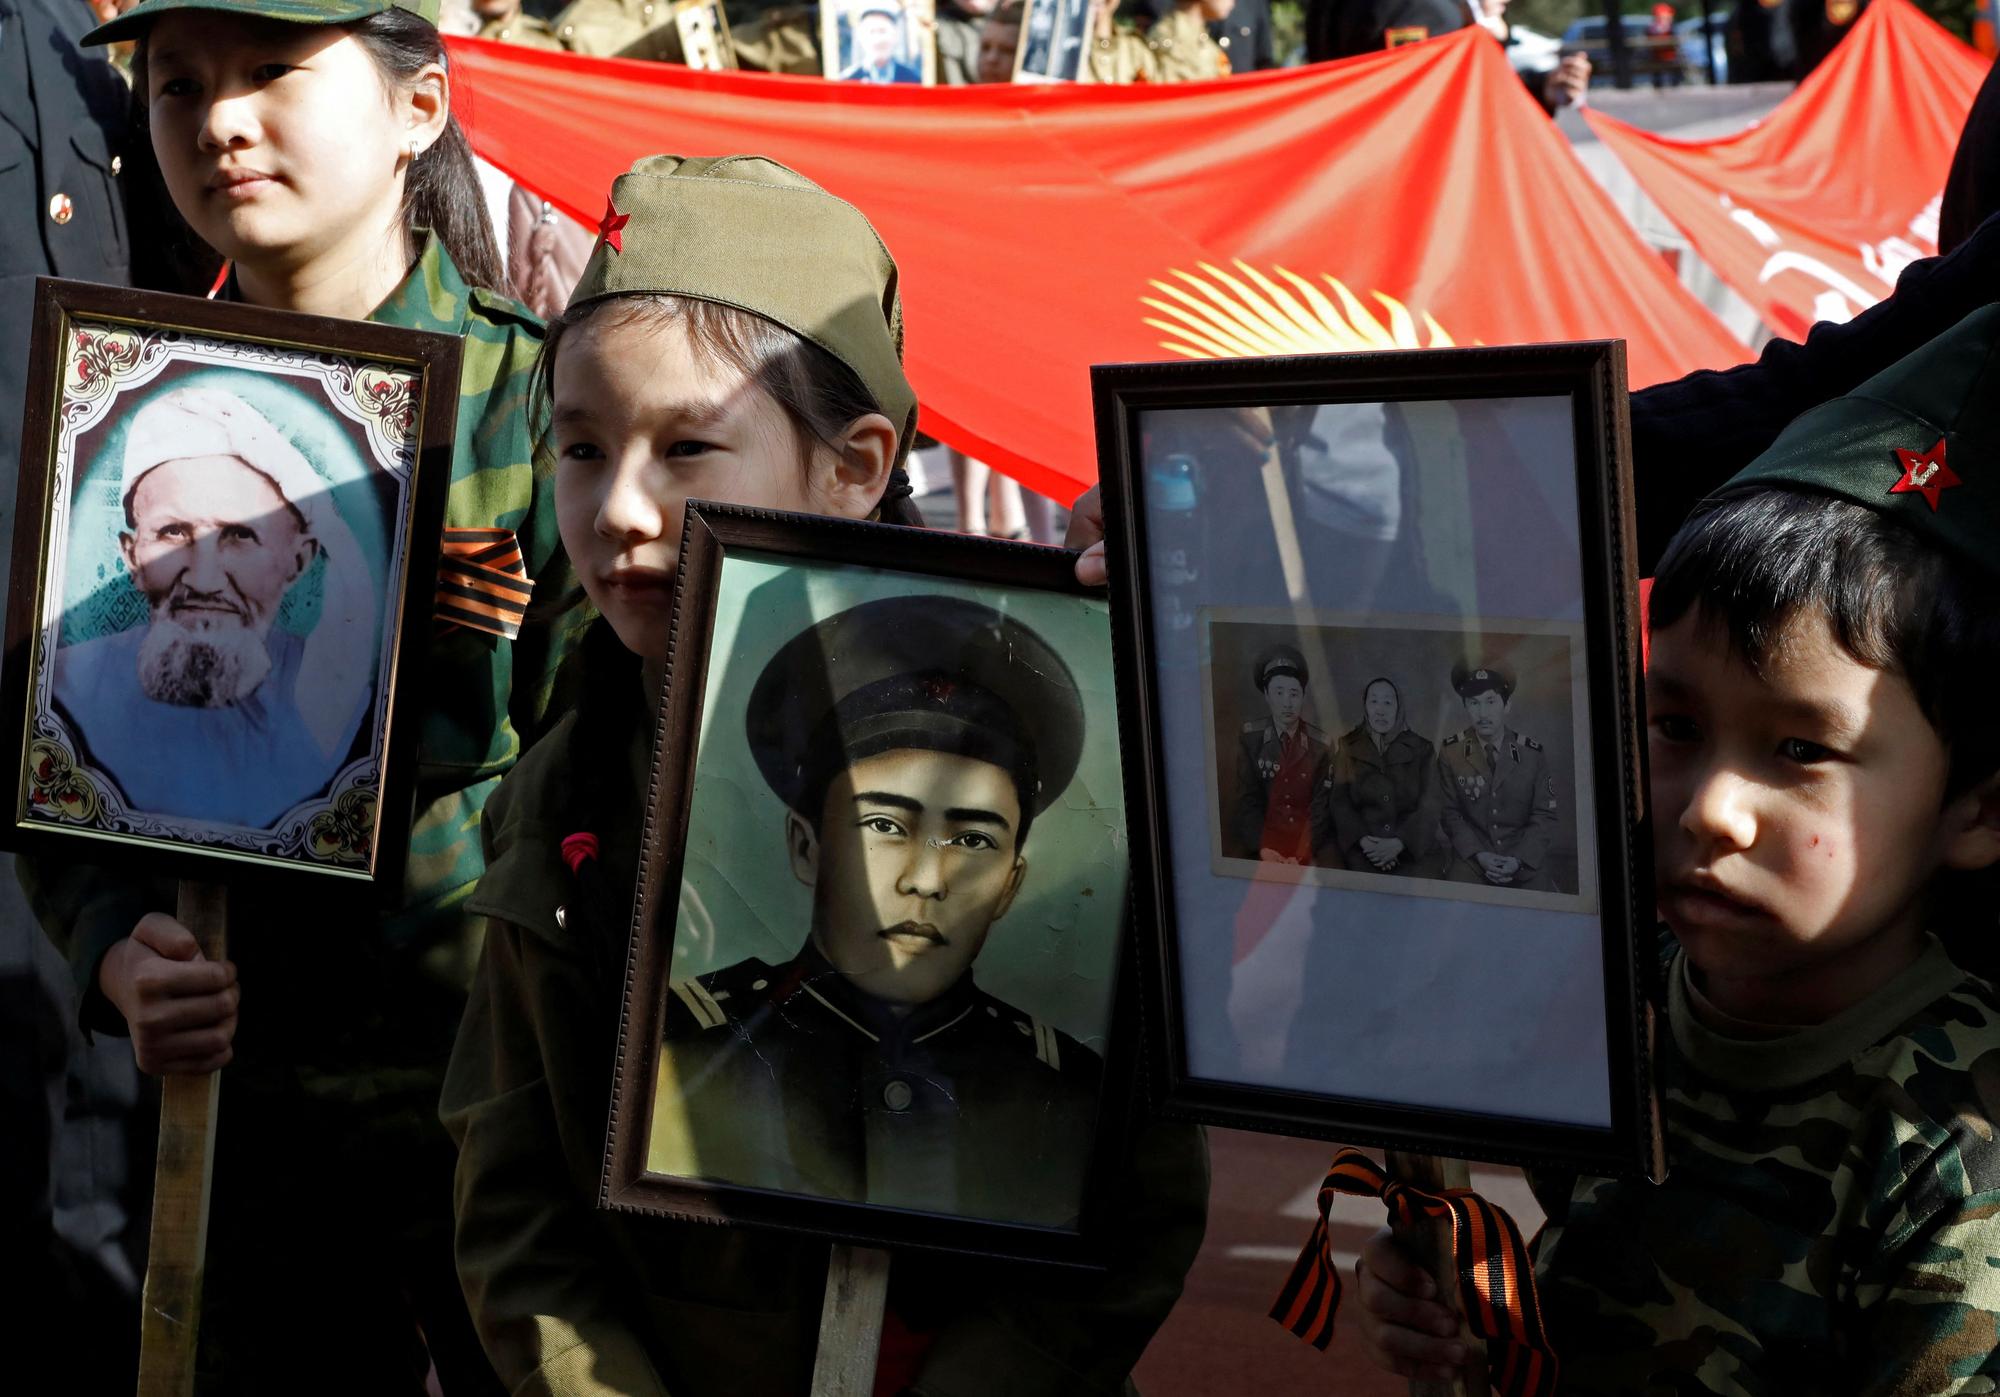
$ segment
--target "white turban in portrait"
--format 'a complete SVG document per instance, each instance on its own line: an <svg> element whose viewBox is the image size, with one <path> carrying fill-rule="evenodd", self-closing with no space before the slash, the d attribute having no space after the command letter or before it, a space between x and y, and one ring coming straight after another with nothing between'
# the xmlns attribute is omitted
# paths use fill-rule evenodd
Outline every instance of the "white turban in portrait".
<svg viewBox="0 0 2000 1397"><path fill-rule="evenodd" d="M354 715L372 680L372 659L378 645L375 578L332 494L332 486L284 434L246 401L225 389L187 386L155 397L132 420L126 441L119 497L129 524L133 491L145 473L171 460L232 456L267 479L300 516L324 558L320 617L305 642L294 701L307 727L329 758L352 736Z"/></svg>

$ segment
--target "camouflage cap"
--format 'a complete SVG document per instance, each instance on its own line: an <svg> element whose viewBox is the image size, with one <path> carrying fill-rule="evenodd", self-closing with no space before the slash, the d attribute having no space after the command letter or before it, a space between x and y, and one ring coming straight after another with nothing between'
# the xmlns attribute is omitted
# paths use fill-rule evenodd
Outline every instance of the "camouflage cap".
<svg viewBox="0 0 2000 1397"><path fill-rule="evenodd" d="M849 367L899 433L899 463L914 435L917 401L901 366L902 322L896 264L861 211L779 163L755 155L697 159L662 154L643 159L614 181L597 244L568 302L570 308L615 295L671 294L733 306L776 322L824 350Z"/></svg>
<svg viewBox="0 0 2000 1397"><path fill-rule="evenodd" d="M82 44L100 44L138 38L154 19L169 11L194 9L226 12L300 24L336 24L352 22L391 9L403 9L435 27L439 22L442 0L142 0L136 7L83 35Z"/></svg>
<svg viewBox="0 0 2000 1397"><path fill-rule="evenodd" d="M1774 487L1832 494L1886 514L1986 571L2000 569L2000 474L1994 470L2000 454L2000 306L1986 306L1845 395L1814 407L1793 420L1770 447L1729 482L1719 494Z"/></svg>

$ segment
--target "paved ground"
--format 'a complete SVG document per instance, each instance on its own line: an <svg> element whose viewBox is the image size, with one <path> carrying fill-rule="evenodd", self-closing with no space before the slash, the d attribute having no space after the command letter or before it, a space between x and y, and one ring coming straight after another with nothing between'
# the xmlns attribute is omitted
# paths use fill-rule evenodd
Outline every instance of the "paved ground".
<svg viewBox="0 0 2000 1397"><path fill-rule="evenodd" d="M1339 1393L1340 1397L1402 1397L1408 1386L1373 1368L1359 1355L1349 1318L1339 1321L1332 1345L1322 1354L1290 1335L1268 1317L1268 1310L1312 1227L1317 1190L1334 1145L1227 1130L1210 1131L1214 1177L1208 1235L1180 1303L1141 1362L1136 1378L1145 1397L1213 1397L1217 1394L1288 1391ZM1481 1167L1474 1170L1474 1186L1512 1213L1525 1234L1531 1235L1541 1218L1517 1170ZM1362 1240L1386 1220L1380 1204L1342 1199L1334 1211L1332 1232L1337 1258L1348 1268Z"/></svg>

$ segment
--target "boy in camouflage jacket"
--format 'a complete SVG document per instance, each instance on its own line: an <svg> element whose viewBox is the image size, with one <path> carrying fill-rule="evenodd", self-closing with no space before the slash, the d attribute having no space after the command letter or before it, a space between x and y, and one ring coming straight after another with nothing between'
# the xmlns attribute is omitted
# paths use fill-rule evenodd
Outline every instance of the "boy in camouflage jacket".
<svg viewBox="0 0 2000 1397"><path fill-rule="evenodd" d="M1854 391L1803 415L1680 530L1654 580L1647 696L1658 908L1667 929L1666 1020L1657 1065L1670 1173L1664 1184L1597 1178L1535 1181L1550 1220L1534 1247L1543 1307L1566 1393L1993 1393L2000 1374L2000 992L1956 964L1936 934L1957 935L1948 907L1957 885L2000 860L2000 738L1986 700L2000 665L2000 621L1990 604L2000 518L1995 402L2000 386L2000 308L1988 308ZM1443 1376L1466 1357L1430 1283L1383 1232L1366 1244L1358 1269L1363 1340L1378 1363L1404 1375ZM1976 933L1992 937L1990 899Z"/></svg>

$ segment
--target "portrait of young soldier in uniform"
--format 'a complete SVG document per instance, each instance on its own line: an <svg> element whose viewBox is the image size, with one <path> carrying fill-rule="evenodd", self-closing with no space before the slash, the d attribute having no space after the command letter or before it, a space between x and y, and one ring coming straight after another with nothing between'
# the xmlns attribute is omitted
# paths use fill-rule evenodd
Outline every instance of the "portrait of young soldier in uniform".
<svg viewBox="0 0 2000 1397"><path fill-rule="evenodd" d="M808 893L809 921L790 930L789 960L752 957L669 982L645 1171L871 1204L1061 1228L1077 1219L1089 1164L1103 1070L1099 1053L1033 1011L981 988L982 957L1033 948L1050 928L1009 915L1038 879L1066 877L1061 844L1030 845L1030 832L1071 787L1086 741L1086 709L1066 659L1028 624L968 598L926 593L869 600L804 627L769 655L749 692L744 733L782 835L785 864L754 876L793 880Z"/></svg>

